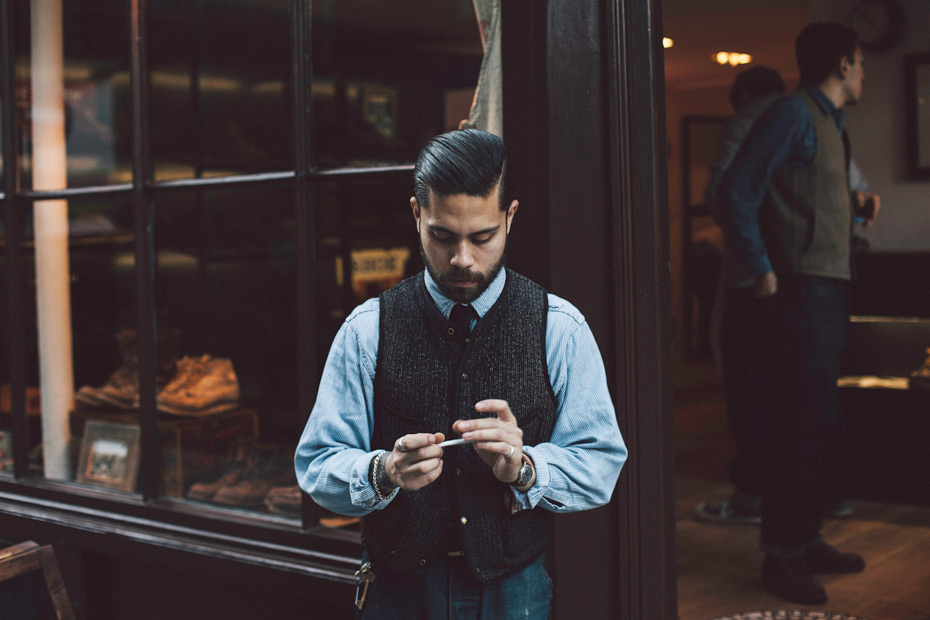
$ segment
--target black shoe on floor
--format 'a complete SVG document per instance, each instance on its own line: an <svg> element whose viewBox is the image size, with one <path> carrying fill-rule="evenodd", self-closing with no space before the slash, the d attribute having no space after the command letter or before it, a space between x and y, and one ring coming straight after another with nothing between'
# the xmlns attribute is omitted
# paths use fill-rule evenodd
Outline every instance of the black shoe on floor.
<svg viewBox="0 0 930 620"><path fill-rule="evenodd" d="M827 600L827 595L825 589L813 576L806 563L800 558L794 559L765 555L762 571L762 580L765 587L773 594L781 599L800 604L817 605L824 604Z"/></svg>
<svg viewBox="0 0 930 620"><path fill-rule="evenodd" d="M846 574L862 572L865 567L865 561L860 555L852 553L843 553L821 539L807 547L803 558L812 573L827 574Z"/></svg>

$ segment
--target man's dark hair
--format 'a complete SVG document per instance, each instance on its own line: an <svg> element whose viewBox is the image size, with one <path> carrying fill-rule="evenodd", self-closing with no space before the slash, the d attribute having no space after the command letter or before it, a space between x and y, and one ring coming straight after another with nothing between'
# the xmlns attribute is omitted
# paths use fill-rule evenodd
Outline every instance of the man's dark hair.
<svg viewBox="0 0 930 620"><path fill-rule="evenodd" d="M857 35L851 28L835 22L818 22L807 25L798 36L795 43L796 58L802 83L821 84L838 68L842 59L847 57L851 63L855 63L855 51L859 46Z"/></svg>
<svg viewBox="0 0 930 620"><path fill-rule="evenodd" d="M753 101L772 95L786 93L786 87L781 75L775 70L761 65L757 65L742 71L738 73L732 85L729 95L730 102L735 110Z"/></svg>
<svg viewBox="0 0 930 620"><path fill-rule="evenodd" d="M506 186L506 179L509 166L503 140L494 134L475 129L462 129L445 133L434 138L427 143L419 154L414 171L415 196L421 207L428 208L430 191L441 197L463 194L487 199L499 184L499 196L500 210L505 211L508 205Z"/></svg>

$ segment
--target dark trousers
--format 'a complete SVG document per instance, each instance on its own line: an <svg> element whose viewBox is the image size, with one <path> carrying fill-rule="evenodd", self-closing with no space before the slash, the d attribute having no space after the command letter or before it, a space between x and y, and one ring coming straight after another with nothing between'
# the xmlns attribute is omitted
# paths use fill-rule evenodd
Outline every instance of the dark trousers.
<svg viewBox="0 0 930 620"><path fill-rule="evenodd" d="M838 409L837 383L841 358L848 332L848 282L840 280L812 276L789 275L779 276L778 292L773 298L773 326L768 341L774 354L773 408L770 420L771 439L767 461L761 533L763 548L798 549L810 543L819 535L828 480L842 474L844 450L842 424Z"/></svg>
<svg viewBox="0 0 930 620"><path fill-rule="evenodd" d="M772 407L772 389L774 352L771 348L774 304L772 299L755 299L751 289L733 289L726 291L723 319L720 330L720 358L725 387L728 422L735 450L729 469L730 478L739 493L761 498L764 485L764 472L769 441L770 418Z"/></svg>

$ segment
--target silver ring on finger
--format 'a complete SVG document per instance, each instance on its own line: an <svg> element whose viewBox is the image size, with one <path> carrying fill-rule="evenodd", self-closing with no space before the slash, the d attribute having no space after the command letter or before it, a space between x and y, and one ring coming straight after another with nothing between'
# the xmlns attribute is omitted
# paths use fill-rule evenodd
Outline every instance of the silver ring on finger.
<svg viewBox="0 0 930 620"><path fill-rule="evenodd" d="M398 451L403 452L407 452L406 448L404 444L404 438L402 437L398 439L396 448L397 447Z"/></svg>
<svg viewBox="0 0 930 620"><path fill-rule="evenodd" d="M510 445L510 451L506 458L509 459L513 456L515 451L515 447L512 445Z"/></svg>

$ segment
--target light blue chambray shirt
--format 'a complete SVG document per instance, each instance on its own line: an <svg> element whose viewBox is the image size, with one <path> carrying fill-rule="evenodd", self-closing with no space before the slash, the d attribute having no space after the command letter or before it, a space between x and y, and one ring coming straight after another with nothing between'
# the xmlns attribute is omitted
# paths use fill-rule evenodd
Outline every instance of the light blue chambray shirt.
<svg viewBox="0 0 930 620"><path fill-rule="evenodd" d="M590 329L581 313L568 302L549 293L546 338L547 361L551 385L557 399L556 422L549 442L523 447L534 462L538 480L526 493L513 491L522 510L540 506L553 512L571 512L602 506L609 501L627 453L609 393L602 358ZM373 297L359 306L347 318L334 339L321 379L317 399L300 440L295 457L295 469L300 486L322 507L342 515L361 516L387 506L399 490L381 502L368 479L369 464L378 451L371 451L370 442L374 426L373 391L379 340L379 300ZM504 286L507 271L502 269L485 292L471 303L481 319L499 298ZM426 287L440 311L447 317L456 303L444 296L433 279L424 271Z"/></svg>

